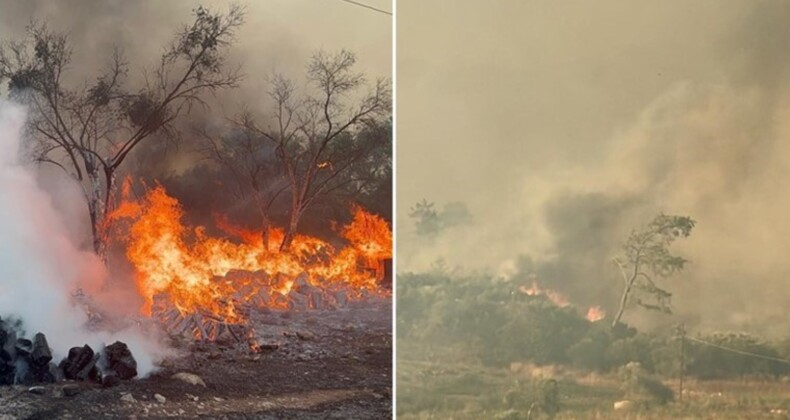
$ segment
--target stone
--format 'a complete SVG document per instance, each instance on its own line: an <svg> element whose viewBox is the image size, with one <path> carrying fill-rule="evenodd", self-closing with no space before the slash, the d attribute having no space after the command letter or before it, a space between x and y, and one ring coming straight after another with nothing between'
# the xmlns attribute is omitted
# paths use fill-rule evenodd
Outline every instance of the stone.
<svg viewBox="0 0 790 420"><path fill-rule="evenodd" d="M112 387L121 384L121 379L115 371L111 370L106 372L101 375L101 383L104 388Z"/></svg>
<svg viewBox="0 0 790 420"><path fill-rule="evenodd" d="M120 400L127 403L136 403L137 401L133 396L131 393L123 393L121 396Z"/></svg>
<svg viewBox="0 0 790 420"><path fill-rule="evenodd" d="M30 356L33 364L41 367L46 366L49 364L53 357L46 338L44 334L39 332L34 337L32 343Z"/></svg>
<svg viewBox="0 0 790 420"><path fill-rule="evenodd" d="M70 349L67 357L60 362L59 367L63 371L65 378L74 380L75 379L79 379L83 380L87 379L87 374L83 377L78 377L84 369L90 365L89 371L96 364L93 361L95 353L90 346L86 344L82 347L74 347Z"/></svg>
<svg viewBox="0 0 790 420"><path fill-rule="evenodd" d="M157 393L158 394L154 394L154 397L157 402L162 403L162 404L166 402L166 398L162 395Z"/></svg>
<svg viewBox="0 0 790 420"><path fill-rule="evenodd" d="M34 394L39 395L43 395L46 393L46 389L42 386L33 386L28 389L28 392Z"/></svg>
<svg viewBox="0 0 790 420"><path fill-rule="evenodd" d="M203 379L197 375L191 373L185 372L180 372L173 375L172 378L193 385L199 385L203 387L207 387L207 386Z"/></svg>
<svg viewBox="0 0 790 420"><path fill-rule="evenodd" d="M62 387L62 392L64 396L71 397L78 395L81 392L80 387L74 384L70 384Z"/></svg>
<svg viewBox="0 0 790 420"><path fill-rule="evenodd" d="M119 379L126 380L134 378L138 374L137 369L137 363L128 347L125 343L118 341L104 348L104 355L106 359L106 368L115 372Z"/></svg>
<svg viewBox="0 0 790 420"><path fill-rule="evenodd" d="M299 339L306 341L313 340L315 339L315 335L313 333L306 331L298 331L297 330L296 335Z"/></svg>

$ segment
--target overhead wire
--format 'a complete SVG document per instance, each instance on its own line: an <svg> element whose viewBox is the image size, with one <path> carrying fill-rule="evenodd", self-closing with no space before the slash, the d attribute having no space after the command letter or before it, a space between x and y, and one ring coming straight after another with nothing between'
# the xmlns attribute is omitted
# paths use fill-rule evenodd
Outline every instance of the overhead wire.
<svg viewBox="0 0 790 420"><path fill-rule="evenodd" d="M352 0L341 0L341 1L361 7L365 8L384 14L391 16L392 16L392 12L391 12L371 6L367 4L359 2Z"/></svg>

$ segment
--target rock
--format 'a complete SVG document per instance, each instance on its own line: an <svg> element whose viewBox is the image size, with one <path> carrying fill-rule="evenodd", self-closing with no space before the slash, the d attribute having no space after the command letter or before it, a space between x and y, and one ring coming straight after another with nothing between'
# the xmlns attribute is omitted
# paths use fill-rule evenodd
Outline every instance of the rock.
<svg viewBox="0 0 790 420"><path fill-rule="evenodd" d="M207 386L203 379L197 375L190 373L184 372L180 372L173 375L172 378L182 381L189 384L195 385L199 385L203 387L207 387Z"/></svg>
<svg viewBox="0 0 790 420"><path fill-rule="evenodd" d="M125 343L118 341L104 348L104 354L106 358L106 362L107 369L114 371L117 375L119 379L126 380L134 378L138 374L137 369L137 363L128 347Z"/></svg>
<svg viewBox="0 0 790 420"><path fill-rule="evenodd" d="M307 341L310 340L314 340L316 336L312 333L305 331L298 331L297 330L296 335L299 339Z"/></svg>
<svg viewBox="0 0 790 420"><path fill-rule="evenodd" d="M28 389L28 392L38 395L43 395L46 393L46 389L42 386L33 386Z"/></svg>
<svg viewBox="0 0 790 420"><path fill-rule="evenodd" d="M199 401L199 397L188 393L186 395L187 399L188 399L195 402Z"/></svg>
<svg viewBox="0 0 790 420"><path fill-rule="evenodd" d="M64 396L71 397L78 395L81 391L79 386L73 384L69 384L62 387L62 392Z"/></svg>
<svg viewBox="0 0 790 420"><path fill-rule="evenodd" d="M106 372L101 375L101 383L103 387L107 388L115 386L120 384L121 379L115 371L110 370Z"/></svg>
<svg viewBox="0 0 790 420"><path fill-rule="evenodd" d="M82 380L86 380L98 377L97 376L97 372L96 365L100 358L100 354L94 354L93 358L77 373L75 379Z"/></svg>
<svg viewBox="0 0 790 420"><path fill-rule="evenodd" d="M136 403L137 401L133 396L131 393L122 393L120 400L127 403Z"/></svg>
<svg viewBox="0 0 790 420"><path fill-rule="evenodd" d="M154 394L154 397L156 401L163 404L164 403L167 401L165 397L163 395L156 393L158 394Z"/></svg>
<svg viewBox="0 0 790 420"><path fill-rule="evenodd" d="M614 410L626 411L632 409L635 405L636 404L632 401L628 400L621 400L623 401L618 401L614 402Z"/></svg>
<svg viewBox="0 0 790 420"><path fill-rule="evenodd" d="M32 343L31 358L32 363L38 366L47 366L52 359L52 354L46 338L44 334L39 332L35 335Z"/></svg>
<svg viewBox="0 0 790 420"><path fill-rule="evenodd" d="M63 359L59 365L60 369L63 370L65 378L74 380L75 379L86 380L90 371L95 365L94 356L95 354L91 347L87 344L82 347L74 347L70 349L67 358ZM87 368L88 373L83 374L81 372Z"/></svg>

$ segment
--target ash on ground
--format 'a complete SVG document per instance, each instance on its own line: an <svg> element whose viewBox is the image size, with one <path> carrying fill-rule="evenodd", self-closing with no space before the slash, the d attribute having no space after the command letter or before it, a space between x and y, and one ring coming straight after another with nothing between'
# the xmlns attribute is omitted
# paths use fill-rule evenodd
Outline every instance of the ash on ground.
<svg viewBox="0 0 790 420"><path fill-rule="evenodd" d="M36 386L0 386L0 420L25 419L94 419L165 418L169 417L217 419L371 419L390 418L392 411L392 326L391 297L371 297L363 301L351 302L343 309L298 311L263 311L252 314L250 322L254 327L261 348L257 354L244 341L197 342L183 337L171 337L171 344L179 354L162 362L161 369L148 378L123 382L109 389L97 383L68 381Z"/></svg>

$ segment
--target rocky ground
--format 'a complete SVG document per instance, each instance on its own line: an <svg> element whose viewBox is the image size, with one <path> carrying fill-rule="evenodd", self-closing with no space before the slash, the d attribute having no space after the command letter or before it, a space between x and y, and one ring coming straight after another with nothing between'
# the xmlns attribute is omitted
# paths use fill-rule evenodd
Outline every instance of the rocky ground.
<svg viewBox="0 0 790 420"><path fill-rule="evenodd" d="M188 340L172 340L178 355L163 361L161 369L148 378L124 382L110 389L93 383L67 381L38 387L0 386L0 420L33 419L203 418L208 419L384 419L392 417L392 367L391 300L387 298L371 298L363 302L353 302L343 309L297 312L272 312L255 314L253 322L263 347L262 353L252 354L245 342L196 343Z"/></svg>

